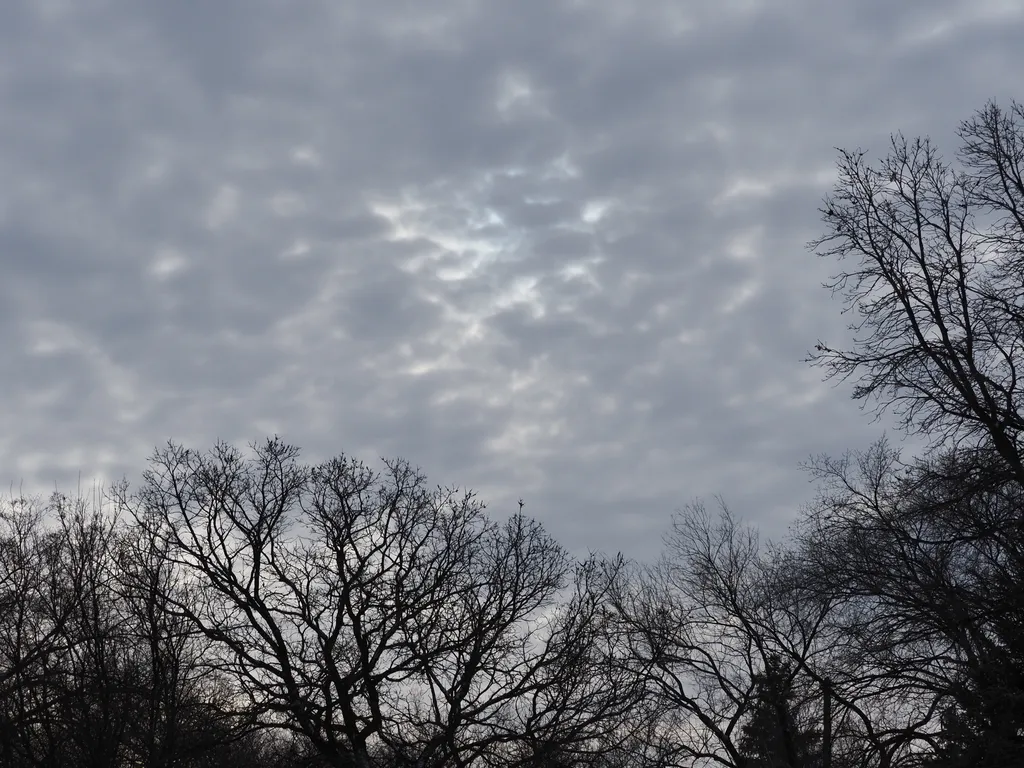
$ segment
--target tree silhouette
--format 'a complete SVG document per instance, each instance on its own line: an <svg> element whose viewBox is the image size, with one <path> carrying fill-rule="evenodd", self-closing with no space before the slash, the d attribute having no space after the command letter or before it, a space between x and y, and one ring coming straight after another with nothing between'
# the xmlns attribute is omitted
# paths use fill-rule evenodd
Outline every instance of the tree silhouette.
<svg viewBox="0 0 1024 768"><path fill-rule="evenodd" d="M780 656L773 655L768 658L765 669L753 676L754 703L748 718L741 728L738 742L745 768L818 768L821 764L821 730L810 727L804 719L794 682L795 672Z"/></svg>

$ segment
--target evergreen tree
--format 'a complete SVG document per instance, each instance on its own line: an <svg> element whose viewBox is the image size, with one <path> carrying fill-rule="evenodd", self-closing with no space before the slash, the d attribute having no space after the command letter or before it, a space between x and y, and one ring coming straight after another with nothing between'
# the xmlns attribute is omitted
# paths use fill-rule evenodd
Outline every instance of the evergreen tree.
<svg viewBox="0 0 1024 768"><path fill-rule="evenodd" d="M778 656L770 656L762 673L754 676L755 700L749 718L741 729L739 747L747 768L815 768L821 765L821 733L811 728L801 715L801 708L795 688L793 670Z"/></svg>

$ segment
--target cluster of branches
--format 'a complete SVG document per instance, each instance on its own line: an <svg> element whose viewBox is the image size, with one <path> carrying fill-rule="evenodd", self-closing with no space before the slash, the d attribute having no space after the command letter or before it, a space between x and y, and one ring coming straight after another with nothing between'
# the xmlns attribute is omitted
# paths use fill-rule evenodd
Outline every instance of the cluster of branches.
<svg viewBox="0 0 1024 768"><path fill-rule="evenodd" d="M794 572L828 611L834 641L816 675L829 675L838 707L870 737L879 765L1001 766L1015 764L1024 750L1024 570L1024 467L1022 463L1021 356L1024 343L1024 106L1014 103L1006 110L991 102L958 128L961 141L957 165L946 163L927 139L892 138L889 155L872 165L863 152L841 152L839 183L822 210L827 233L812 246L841 267L829 286L854 317L852 343L842 350L819 341L812 359L833 376L854 381L854 396L880 411L892 408L906 430L926 436L930 447L924 456L905 463L885 442L838 459L822 457L811 464L822 491L796 531Z"/></svg>
<svg viewBox="0 0 1024 768"><path fill-rule="evenodd" d="M275 438L255 447L249 456L223 443L202 454L172 444L155 454L138 490L112 488L106 509L56 496L46 505L10 499L2 511L0 591L0 765L318 765L346 766L597 765L619 749L643 710L638 682L612 660L606 593L623 565L617 560L575 560L535 522L520 514L496 523L472 494L427 485L425 478L404 461L391 461L381 473L343 456L312 467L299 462L297 449Z"/></svg>
<svg viewBox="0 0 1024 768"><path fill-rule="evenodd" d="M55 493L48 503L13 497L0 502L0 766L224 765L228 766L273 765L296 750L287 740L256 733L247 720L230 705L228 676L209 664L210 643L166 608L172 594L181 598L196 592L176 580L157 542L123 526L107 508Z"/></svg>
<svg viewBox="0 0 1024 768"><path fill-rule="evenodd" d="M297 449L273 438L245 453L223 444L201 453L172 444L154 454L139 490L112 488L106 507L56 495L45 506L14 498L3 506L0 650L0 764L14 766L298 766L589 766L609 768L686 765L708 759L743 766L757 750L788 748L794 761L820 752L820 736L799 731L817 712L793 663L780 652L784 632L806 631L805 651L814 633L773 592L778 564L759 550L754 533L697 508L678 520L663 561L650 568L595 556L578 561L521 512L497 523L471 494L434 486L404 461L387 462L381 473L343 456L312 467L299 462Z"/></svg>
<svg viewBox="0 0 1024 768"><path fill-rule="evenodd" d="M894 137L890 154L872 166L863 152L842 152L839 183L822 210L827 233L813 247L841 265L831 287L855 316L853 341L842 350L819 341L812 359L831 375L854 380L855 396L896 411L906 428L928 434L931 450L905 463L884 440L868 450L811 462L820 492L784 543L767 545L728 512L695 504L675 517L660 560L646 565L593 556L578 561L522 512L497 522L471 494L434 486L403 460L387 462L379 473L345 455L314 466L300 463L297 449L274 438L245 453L223 444L201 453L172 444L154 454L139 489L112 488L106 508L57 495L46 505L13 498L0 508L0 765L21 766L588 766L608 768L869 768L1006 766L1024 754L1024 474L1019 374L1024 316L1024 107L988 105L962 125L959 170L943 162L928 141Z"/></svg>
<svg viewBox="0 0 1024 768"><path fill-rule="evenodd" d="M645 746L651 764L750 766L946 766L1004 766L1020 764L1024 749L1024 488L1022 386L1024 339L1024 104L1005 110L992 102L960 125L961 147L956 167L944 162L928 140L893 137L889 155L872 164L864 152L841 151L838 183L821 211L826 231L811 247L839 265L829 287L853 317L851 343L839 348L819 341L810 359L830 376L854 382L854 397L899 417L902 428L928 438L925 455L905 462L884 440L867 450L810 462L820 491L783 545L761 547L753 530L738 524L725 509L715 516L696 505L676 519L661 562L619 582L611 605L621 628L619 657L645 682L654 717Z"/></svg>

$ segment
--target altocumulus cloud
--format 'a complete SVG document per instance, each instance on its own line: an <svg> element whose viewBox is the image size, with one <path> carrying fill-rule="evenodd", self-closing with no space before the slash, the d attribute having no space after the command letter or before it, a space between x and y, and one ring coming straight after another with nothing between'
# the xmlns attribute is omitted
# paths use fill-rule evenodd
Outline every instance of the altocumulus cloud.
<svg viewBox="0 0 1024 768"><path fill-rule="evenodd" d="M438 481L474 486L499 515L518 499L572 548L652 553L672 511L695 497L721 493L740 514L778 533L811 493L797 464L809 454L863 445L883 429L800 361L816 338L842 336L843 320L819 284L829 272L803 246L819 232L817 206L834 179L834 146L863 146L883 153L890 131L930 135L952 153L955 125L990 98L1009 101L1024 69L1024 5L993 0L819 3L814 0L726 0L704 3L563 0L392 2L8 0L0 5L0 332L2 342L0 478L31 491L137 475L150 450L170 437L202 447L219 438L241 443L275 432L303 447L308 460L343 451L367 458L404 455Z"/></svg>

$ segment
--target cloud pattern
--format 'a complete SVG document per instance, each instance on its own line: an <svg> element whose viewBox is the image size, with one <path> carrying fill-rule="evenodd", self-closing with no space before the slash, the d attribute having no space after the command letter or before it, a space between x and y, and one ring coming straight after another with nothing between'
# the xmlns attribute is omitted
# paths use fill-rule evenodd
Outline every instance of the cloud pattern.
<svg viewBox="0 0 1024 768"><path fill-rule="evenodd" d="M820 232L817 207L834 179L835 146L862 146L882 154L890 131L930 135L952 154L955 126L988 99L1019 98L1024 6L1004 0L819 3L809 0L724 0L703 4L598 0L378 2L11 0L0 5L0 337L4 354L0 480L31 490L137 475L151 449L171 438L202 447L219 438L241 443L279 432L314 460L343 451L366 458L401 455L422 466L432 480L475 487L498 515L514 509L518 498L573 550L620 550L641 558L655 552L672 511L695 497L721 494L742 515L780 533L811 492L798 464L810 454L864 445L883 429L800 360L816 339L845 334L838 307L819 286L830 270L804 248Z"/></svg>

